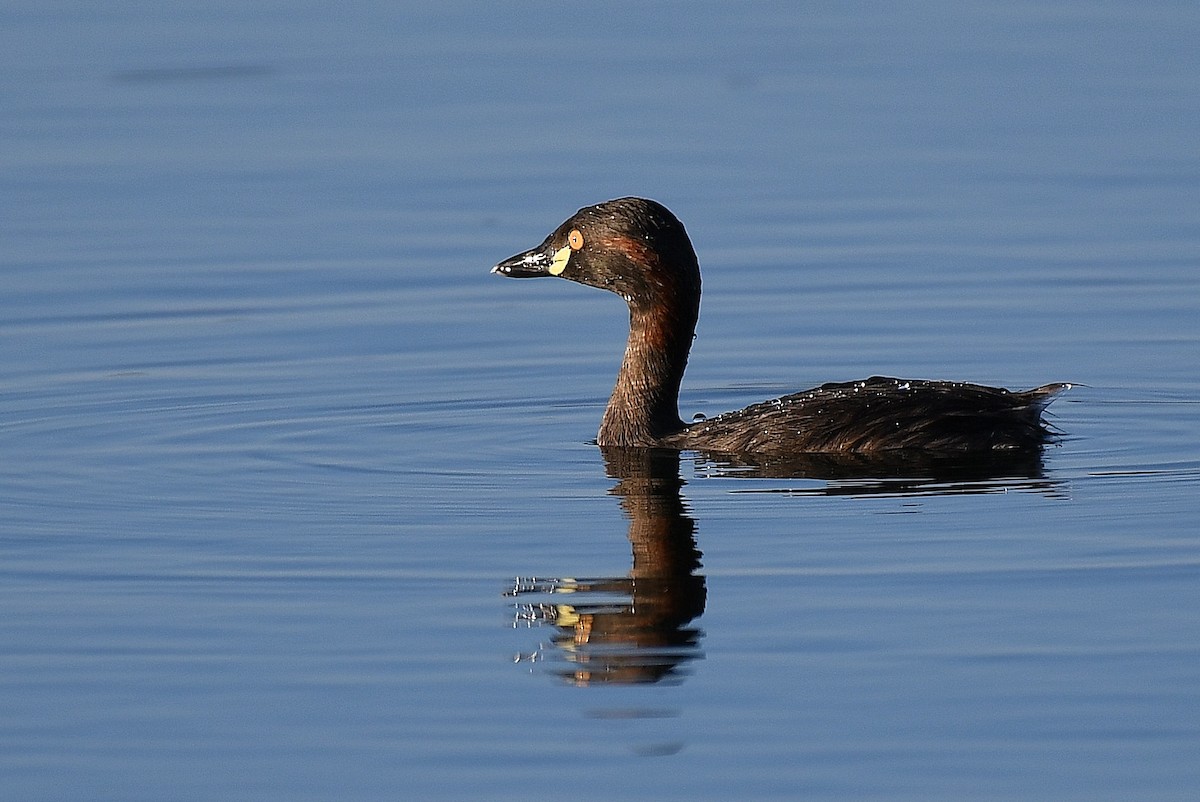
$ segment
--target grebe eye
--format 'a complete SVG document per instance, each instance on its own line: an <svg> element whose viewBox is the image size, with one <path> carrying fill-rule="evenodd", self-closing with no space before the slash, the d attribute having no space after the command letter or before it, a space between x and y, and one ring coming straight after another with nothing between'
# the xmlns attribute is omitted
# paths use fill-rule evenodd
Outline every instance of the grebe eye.
<svg viewBox="0 0 1200 802"><path fill-rule="evenodd" d="M577 229L570 230L568 237L568 246L574 251L580 250L584 244L583 234Z"/></svg>

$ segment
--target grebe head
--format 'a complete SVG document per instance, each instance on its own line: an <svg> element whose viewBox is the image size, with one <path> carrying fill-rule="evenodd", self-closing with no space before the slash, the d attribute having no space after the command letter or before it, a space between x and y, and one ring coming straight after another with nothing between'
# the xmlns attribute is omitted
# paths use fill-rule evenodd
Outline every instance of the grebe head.
<svg viewBox="0 0 1200 802"><path fill-rule="evenodd" d="M580 209L548 236L541 245L508 258L494 267L492 272L515 278L555 276L614 292L624 298L633 310L674 309L678 306L698 306L700 278L696 255L684 227L666 207L652 200L630 197L609 201Z"/></svg>

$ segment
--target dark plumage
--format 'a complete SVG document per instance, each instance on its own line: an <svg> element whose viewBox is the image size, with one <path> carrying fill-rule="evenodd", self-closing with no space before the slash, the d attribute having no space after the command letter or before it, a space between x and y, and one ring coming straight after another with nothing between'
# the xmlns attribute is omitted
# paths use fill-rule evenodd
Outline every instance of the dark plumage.
<svg viewBox="0 0 1200 802"><path fill-rule="evenodd" d="M874 377L857 382L832 383L688 425L678 415L678 394L698 317L701 283L697 258L683 225L660 203L638 198L623 198L580 209L536 247L501 262L492 271L514 278L556 276L614 292L625 299L630 311L630 331L625 356L596 440L600 446L653 446L728 454L775 456L800 453L872 453L900 450L951 453L971 453L1039 449L1050 434L1041 417L1045 406L1070 384L1054 384L1019 392L966 383Z"/></svg>

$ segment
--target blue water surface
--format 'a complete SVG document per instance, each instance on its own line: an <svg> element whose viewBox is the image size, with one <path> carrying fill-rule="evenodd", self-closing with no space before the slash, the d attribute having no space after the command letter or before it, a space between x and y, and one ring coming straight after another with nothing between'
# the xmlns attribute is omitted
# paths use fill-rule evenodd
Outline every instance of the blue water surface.
<svg viewBox="0 0 1200 802"><path fill-rule="evenodd" d="M612 798L701 799L886 798L1191 799L1200 778L1200 232L1200 11L1193 3L852 4L821 8L784 3L409 5L363 3L21 3L0 10L0 579L0 797L22 800ZM622 460L591 445L623 348L627 315L619 299L562 281L508 282L487 273L498 260L536 244L579 206L631 193L661 199L686 222L704 269L705 302L681 401L683 415L714 413L820 383L878 374L970 380L1023 388L1060 380L1076 385L1050 408L1061 437L1036 466L971 476L765 474L687 453L661 461Z"/></svg>

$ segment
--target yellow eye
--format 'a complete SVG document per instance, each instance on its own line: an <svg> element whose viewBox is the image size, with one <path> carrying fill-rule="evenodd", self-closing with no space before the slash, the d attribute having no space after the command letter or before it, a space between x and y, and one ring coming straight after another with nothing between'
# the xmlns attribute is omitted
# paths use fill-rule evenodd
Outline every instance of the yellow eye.
<svg viewBox="0 0 1200 802"><path fill-rule="evenodd" d="M584 241L582 233L577 228L570 231L568 238L568 245L572 250L577 251L583 247Z"/></svg>

